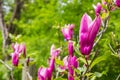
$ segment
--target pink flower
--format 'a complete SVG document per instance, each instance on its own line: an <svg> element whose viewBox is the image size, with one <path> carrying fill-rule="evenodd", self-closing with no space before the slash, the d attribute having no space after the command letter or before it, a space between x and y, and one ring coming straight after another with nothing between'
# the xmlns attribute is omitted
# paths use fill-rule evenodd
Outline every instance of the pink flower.
<svg viewBox="0 0 120 80"><path fill-rule="evenodd" d="M55 59L52 58L50 61L49 67L51 71L53 71L55 67Z"/></svg>
<svg viewBox="0 0 120 80"><path fill-rule="evenodd" d="M20 44L16 43L17 44L12 44L12 49L13 47L14 52L18 53L20 56L22 52L25 58L26 56L26 46L24 44Z"/></svg>
<svg viewBox="0 0 120 80"><path fill-rule="evenodd" d="M68 41L68 51L70 56L73 56L74 49L73 48L73 42L72 41Z"/></svg>
<svg viewBox="0 0 120 80"><path fill-rule="evenodd" d="M38 80L51 80L52 73L49 68L44 68L40 67L38 71Z"/></svg>
<svg viewBox="0 0 120 80"><path fill-rule="evenodd" d="M73 56L69 56L68 63L68 80L74 80L74 68L77 68L78 66L78 62L76 56L71 57Z"/></svg>
<svg viewBox="0 0 120 80"><path fill-rule="evenodd" d="M51 52L50 53L52 58L54 58L58 56L61 50L62 49L58 48L56 50L55 45L52 45L51 48Z"/></svg>
<svg viewBox="0 0 120 80"><path fill-rule="evenodd" d="M50 61L49 67L48 68L44 68L40 67L38 71L38 80L51 80L52 76L52 73L54 69L55 65L55 59L52 58Z"/></svg>
<svg viewBox="0 0 120 80"><path fill-rule="evenodd" d="M96 15L98 16L99 15L102 8L101 4L99 3L98 2L96 6L93 6L95 10Z"/></svg>
<svg viewBox="0 0 120 80"><path fill-rule="evenodd" d="M52 73L55 67L55 58L59 55L60 51L60 48L55 49L55 46L53 44L51 47L51 53L50 51L51 56L49 64L49 67L48 68L44 68L40 67L38 71L38 80L51 80L52 76Z"/></svg>
<svg viewBox="0 0 120 80"><path fill-rule="evenodd" d="M14 53L12 55L12 63L14 66L18 66L19 58L19 54L15 53Z"/></svg>
<svg viewBox="0 0 120 80"><path fill-rule="evenodd" d="M16 44L18 43L14 44L16 45L12 44L12 47L14 51L12 54L12 64L15 66L19 65L18 64L20 55L23 53L23 56L26 57L26 46L23 44Z"/></svg>
<svg viewBox="0 0 120 80"><path fill-rule="evenodd" d="M94 42L94 41L99 30L101 24L101 20L100 16L96 16L96 18L92 21L91 17L85 13L82 18L80 28L79 34L80 46L80 50L83 55L89 55L92 49Z"/></svg>
<svg viewBox="0 0 120 80"><path fill-rule="evenodd" d="M115 1L115 5L119 7L120 7L120 0L113 0Z"/></svg>
<svg viewBox="0 0 120 80"><path fill-rule="evenodd" d="M73 36L73 31L74 25L72 24L70 24L68 25L63 28L62 27L62 32L64 36L65 39L67 40L71 40Z"/></svg>

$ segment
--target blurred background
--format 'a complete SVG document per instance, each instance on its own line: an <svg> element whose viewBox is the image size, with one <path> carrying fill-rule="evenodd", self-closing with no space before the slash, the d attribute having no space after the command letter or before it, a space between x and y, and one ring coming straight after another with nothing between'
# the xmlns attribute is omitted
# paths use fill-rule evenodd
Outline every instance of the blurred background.
<svg viewBox="0 0 120 80"><path fill-rule="evenodd" d="M34 59L30 64L31 66L34 65L35 67L33 71L34 75L34 80L37 80L37 72L38 68L42 65L47 67L47 61L50 55L50 48L52 44L55 44L57 48L62 46L62 47L66 46L64 38L61 32L61 28L66 24L75 24L74 33L74 40L78 42L79 33L79 29L81 17L85 12L88 13L94 20L95 13L93 7L93 3L95 6L97 2L102 2L99 0L0 0L0 15L4 16L0 19L0 26L4 26L8 29L7 38L5 46L6 50L2 48L3 44L4 37L3 36L3 32L1 28L0 31L0 59L5 61L8 65L12 66L10 54L14 51L11 47L11 44L16 42L21 43L21 42L26 44L27 53L27 57L30 57ZM110 15L110 20L109 25L107 30L104 34L102 38L96 47L100 50L99 56L101 56L105 59L103 61L98 63L98 64L94 66L93 71L97 71L103 73L102 77L96 80L115 80L116 78L120 73L120 56L116 56L110 49L109 44L111 45L116 52L120 55L119 49L120 47L120 14L120 9L117 10L113 11ZM8 76L9 72L5 67L4 65L0 63L0 80L8 80L9 78ZM15 78L15 80L21 80L21 71L22 65L19 65L19 66L15 68L13 73ZM61 55L65 55L68 53L67 52L61 54Z"/></svg>

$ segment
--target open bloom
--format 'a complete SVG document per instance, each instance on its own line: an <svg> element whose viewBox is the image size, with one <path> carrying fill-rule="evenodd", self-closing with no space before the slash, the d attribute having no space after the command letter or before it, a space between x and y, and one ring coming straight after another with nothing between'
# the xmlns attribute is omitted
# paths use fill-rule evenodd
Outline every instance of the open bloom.
<svg viewBox="0 0 120 80"><path fill-rule="evenodd" d="M70 56L73 56L74 49L73 48L73 42L72 41L68 41L68 51Z"/></svg>
<svg viewBox="0 0 120 80"><path fill-rule="evenodd" d="M96 15L98 16L99 15L102 8L101 4L99 3L98 2L96 6L93 6L95 10Z"/></svg>
<svg viewBox="0 0 120 80"><path fill-rule="evenodd" d="M26 46L23 44L19 44L15 43L17 44L12 44L12 47L14 51L11 56L12 56L12 64L15 66L17 66L19 62L19 58L22 53L23 53L23 56L26 57Z"/></svg>
<svg viewBox="0 0 120 80"><path fill-rule="evenodd" d="M115 1L115 5L119 7L120 7L120 0L113 0Z"/></svg>
<svg viewBox="0 0 120 80"><path fill-rule="evenodd" d="M83 55L89 55L92 49L94 42L94 41L99 30L101 24L101 20L100 16L96 16L94 20L92 21L91 17L87 14L85 13L82 18L80 26L79 37L80 42L79 40L80 44L80 50Z"/></svg>
<svg viewBox="0 0 120 80"><path fill-rule="evenodd" d="M71 40L73 36L73 31L74 25L72 24L70 24L62 28L62 32L64 36L65 39L67 40Z"/></svg>
<svg viewBox="0 0 120 80"><path fill-rule="evenodd" d="M24 44L20 44L16 43L17 44L12 44L12 49L13 47L14 52L18 53L20 56L23 52L23 56L26 57L26 46Z"/></svg>

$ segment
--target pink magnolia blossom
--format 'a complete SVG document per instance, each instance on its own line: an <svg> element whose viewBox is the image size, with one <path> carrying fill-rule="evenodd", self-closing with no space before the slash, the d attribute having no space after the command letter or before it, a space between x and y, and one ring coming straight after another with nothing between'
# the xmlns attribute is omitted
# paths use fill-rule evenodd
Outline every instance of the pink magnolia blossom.
<svg viewBox="0 0 120 80"><path fill-rule="evenodd" d="M52 73L49 68L46 68L40 67L38 71L38 80L51 80Z"/></svg>
<svg viewBox="0 0 120 80"><path fill-rule="evenodd" d="M54 58L58 56L61 50L62 49L58 48L56 50L55 45L52 45L51 48L51 52L50 53L52 58Z"/></svg>
<svg viewBox="0 0 120 80"><path fill-rule="evenodd" d="M60 51L60 48L55 49L55 46L53 45L52 44L50 53L51 55L50 62L49 63L49 67L46 68L40 67L38 71L38 80L51 80L52 76L52 73L54 69L55 65L55 58L59 55Z"/></svg>
<svg viewBox="0 0 120 80"><path fill-rule="evenodd" d="M78 62L76 56L71 57L73 56L69 56L68 63L68 80L74 80L74 68L77 68L78 66Z"/></svg>
<svg viewBox="0 0 120 80"><path fill-rule="evenodd" d="M23 44L19 44L15 43L17 44L12 44L12 47L14 51L11 56L12 56L12 64L15 66L17 66L19 62L19 58L22 53L23 53L23 56L26 57L26 46Z"/></svg>
<svg viewBox="0 0 120 80"><path fill-rule="evenodd" d="M62 28L62 32L64 36L65 39L67 40L71 40L73 36L73 31L74 25L72 24L70 24Z"/></svg>
<svg viewBox="0 0 120 80"><path fill-rule="evenodd" d="M80 44L80 50L83 55L89 55L92 49L94 42L94 41L99 30L101 24L101 20L100 16L96 16L94 20L92 21L91 17L87 14L85 13L82 18L80 26L79 36Z"/></svg>
<svg viewBox="0 0 120 80"><path fill-rule="evenodd" d="M115 5L119 7L120 7L120 0L113 0L115 1Z"/></svg>
<svg viewBox="0 0 120 80"><path fill-rule="evenodd" d="M26 46L24 44L20 44L16 43L17 44L12 44L12 49L13 47L14 52L18 53L20 56L23 52L24 57L26 57Z"/></svg>
<svg viewBox="0 0 120 80"><path fill-rule="evenodd" d="M96 6L93 6L95 10L96 15L98 16L99 15L102 8L101 4L99 3L98 2Z"/></svg>
<svg viewBox="0 0 120 80"><path fill-rule="evenodd" d="M70 56L73 56L74 49L73 48L73 41L68 41L68 51Z"/></svg>
<svg viewBox="0 0 120 80"><path fill-rule="evenodd" d="M52 58L50 61L49 66L50 70L53 71L55 67L55 59Z"/></svg>
<svg viewBox="0 0 120 80"><path fill-rule="evenodd" d="M19 54L16 53L12 53L12 63L14 66L18 66L19 60Z"/></svg>

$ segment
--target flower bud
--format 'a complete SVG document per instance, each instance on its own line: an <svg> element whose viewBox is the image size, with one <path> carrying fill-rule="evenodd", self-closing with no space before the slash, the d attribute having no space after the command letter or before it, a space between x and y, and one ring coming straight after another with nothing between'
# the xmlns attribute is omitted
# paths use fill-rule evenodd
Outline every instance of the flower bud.
<svg viewBox="0 0 120 80"><path fill-rule="evenodd" d="M115 5L119 7L120 7L120 0L113 0L115 1Z"/></svg>
<svg viewBox="0 0 120 80"><path fill-rule="evenodd" d="M82 18L80 26L79 37L80 42L79 40L80 44L80 50L83 55L89 55L92 49L94 42L94 41L99 30L101 24L101 20L100 16L96 16L96 17L92 22L92 20L89 15L88 15L85 13Z"/></svg>
<svg viewBox="0 0 120 80"><path fill-rule="evenodd" d="M70 24L62 28L62 32L64 36L65 39L67 40L71 40L73 36L73 31L74 25L72 24Z"/></svg>

